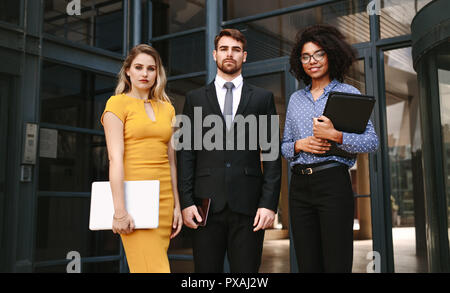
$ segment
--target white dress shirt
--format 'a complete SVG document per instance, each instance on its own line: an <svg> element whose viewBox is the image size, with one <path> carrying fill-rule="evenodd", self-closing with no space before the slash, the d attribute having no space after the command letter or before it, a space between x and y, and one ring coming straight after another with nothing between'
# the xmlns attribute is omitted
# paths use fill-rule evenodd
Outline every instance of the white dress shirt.
<svg viewBox="0 0 450 293"><path fill-rule="evenodd" d="M243 79L242 75L240 75L230 82L234 83L234 88L232 89L233 99L233 108L232 119L234 120L240 101L241 97L243 83ZM219 105L222 113L223 113L224 110L225 98L227 90L224 86L224 85L227 81L220 77L221 76L216 75L215 82L214 82Z"/></svg>

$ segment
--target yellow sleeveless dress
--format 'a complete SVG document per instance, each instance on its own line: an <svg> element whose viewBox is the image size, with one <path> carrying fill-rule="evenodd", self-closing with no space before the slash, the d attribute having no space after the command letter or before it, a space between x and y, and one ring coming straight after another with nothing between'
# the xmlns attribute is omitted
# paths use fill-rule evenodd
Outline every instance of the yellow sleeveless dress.
<svg viewBox="0 0 450 293"><path fill-rule="evenodd" d="M129 267L131 273L170 273L170 268L167 254L172 228L174 203L171 179L171 175L167 152L172 133L172 119L175 115L175 111L172 105L166 102L151 101L155 116L155 121L151 120L146 113L143 100L120 94L112 97L108 100L101 119L103 125L103 117L106 112L111 112L121 119L124 125L124 180L128 181L147 180L160 180L160 190L159 223L158 229L139 229L128 235L121 235Z"/></svg>

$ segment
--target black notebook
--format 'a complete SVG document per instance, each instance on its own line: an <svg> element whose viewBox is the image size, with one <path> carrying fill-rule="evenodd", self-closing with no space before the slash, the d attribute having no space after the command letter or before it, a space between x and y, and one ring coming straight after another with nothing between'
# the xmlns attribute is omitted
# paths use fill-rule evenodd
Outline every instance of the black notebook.
<svg viewBox="0 0 450 293"><path fill-rule="evenodd" d="M202 220L201 222L197 222L197 225L202 226L206 226L208 216L211 202L211 199L209 198L204 198L202 199L201 200L201 204L197 204L197 208Z"/></svg>
<svg viewBox="0 0 450 293"><path fill-rule="evenodd" d="M372 96L338 92L330 92L324 111L323 116L325 116L331 120L335 129L344 132L362 134L366 128L375 103L375 98ZM356 158L356 154L349 153L337 147L335 142L331 142L331 147L329 151L323 154L317 156L328 156L333 155L350 158Z"/></svg>

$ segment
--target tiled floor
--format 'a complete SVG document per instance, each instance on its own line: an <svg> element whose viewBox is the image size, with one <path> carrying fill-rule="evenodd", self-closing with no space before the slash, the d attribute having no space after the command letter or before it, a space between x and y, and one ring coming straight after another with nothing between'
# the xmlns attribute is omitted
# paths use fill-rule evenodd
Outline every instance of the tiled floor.
<svg viewBox="0 0 450 293"><path fill-rule="evenodd" d="M395 272L405 273L426 272L427 265L416 256L415 245L415 232L414 228L393 228ZM267 237L264 243L263 254L260 270L261 273L290 273L289 245L289 239L271 239L271 237ZM372 251L372 240L364 240L360 241L354 241L354 250L353 273L366 273L368 265L371 260L367 259L368 253ZM192 261L178 261L171 262L172 272L193 272L193 265Z"/></svg>

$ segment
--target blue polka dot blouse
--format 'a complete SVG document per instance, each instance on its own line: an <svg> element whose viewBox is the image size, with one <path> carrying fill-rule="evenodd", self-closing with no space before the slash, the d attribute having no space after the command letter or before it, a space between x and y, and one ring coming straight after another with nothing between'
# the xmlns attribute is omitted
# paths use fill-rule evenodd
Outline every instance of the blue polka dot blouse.
<svg viewBox="0 0 450 293"><path fill-rule="evenodd" d="M294 153L294 145L296 141L313 135L313 118L320 117L323 113L330 92L333 91L360 94L359 90L350 85L338 82L337 80L333 80L324 90L324 92L315 102L310 91L311 85L301 90L296 91L291 95L288 106L282 143L281 147L282 155L289 161L291 166L298 164L311 164L334 160L340 162L352 167L355 163L355 159L341 157L339 156L327 156L323 157L302 151L297 154ZM343 144L335 144L340 148L350 153L365 153L377 151L379 142L372 123L370 119L364 133L360 134L350 133L343 132Z"/></svg>

